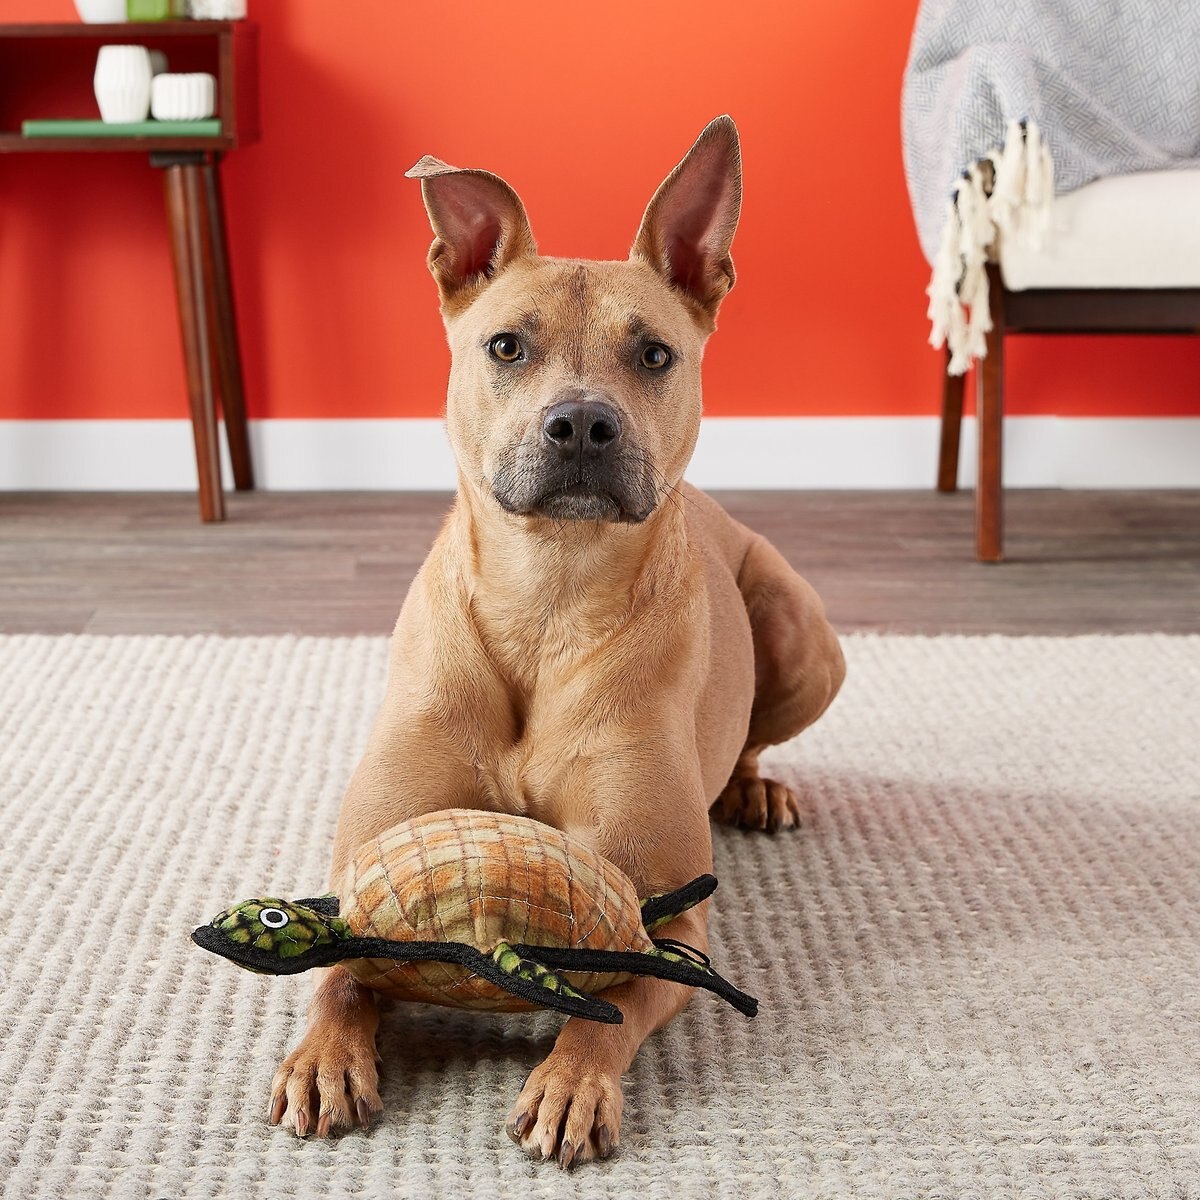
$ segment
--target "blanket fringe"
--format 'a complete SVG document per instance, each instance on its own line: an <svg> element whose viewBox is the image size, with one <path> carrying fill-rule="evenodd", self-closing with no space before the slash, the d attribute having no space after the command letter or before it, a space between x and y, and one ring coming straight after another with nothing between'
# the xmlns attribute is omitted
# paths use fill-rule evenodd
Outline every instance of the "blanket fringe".
<svg viewBox="0 0 1200 1200"><path fill-rule="evenodd" d="M997 232L1038 249L1049 227L1054 191L1053 163L1036 122L1011 120L1008 125L1003 149L995 149L967 168L955 184L947 208L942 237L927 293L929 297L930 343L934 348L950 347L950 374L963 374L974 360L986 356L986 335L991 329L987 263L994 250Z"/></svg>

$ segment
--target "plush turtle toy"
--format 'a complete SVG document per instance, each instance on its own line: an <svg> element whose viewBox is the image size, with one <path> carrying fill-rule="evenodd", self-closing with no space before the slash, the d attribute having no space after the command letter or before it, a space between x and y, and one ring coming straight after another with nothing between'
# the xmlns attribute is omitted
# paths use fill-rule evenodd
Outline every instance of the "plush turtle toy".
<svg viewBox="0 0 1200 1200"><path fill-rule="evenodd" d="M270 898L248 899L192 933L197 944L259 974L289 974L342 962L366 986L397 999L512 1012L540 1006L599 1021L621 1023L620 1009L592 994L641 974L709 989L749 1017L757 1013L757 1001L717 975L704 954L673 939L651 937L652 931L707 898L718 885L713 875L703 875L678 890L639 901L633 883L611 862L555 829L527 818L472 810L448 810L405 821L364 846L349 865L338 893L294 901Z"/></svg>

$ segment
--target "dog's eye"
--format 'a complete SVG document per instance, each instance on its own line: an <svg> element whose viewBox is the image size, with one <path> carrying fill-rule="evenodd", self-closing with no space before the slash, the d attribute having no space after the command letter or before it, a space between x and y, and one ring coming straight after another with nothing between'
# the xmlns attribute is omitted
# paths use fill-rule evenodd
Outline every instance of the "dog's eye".
<svg viewBox="0 0 1200 1200"><path fill-rule="evenodd" d="M657 371L665 368L671 363L671 352L664 346L657 343L650 343L642 349L639 360L641 365L648 370Z"/></svg>
<svg viewBox="0 0 1200 1200"><path fill-rule="evenodd" d="M506 363L514 362L521 358L523 353L521 344L515 335L508 333L502 333L495 336L489 344L489 351L494 358Z"/></svg>

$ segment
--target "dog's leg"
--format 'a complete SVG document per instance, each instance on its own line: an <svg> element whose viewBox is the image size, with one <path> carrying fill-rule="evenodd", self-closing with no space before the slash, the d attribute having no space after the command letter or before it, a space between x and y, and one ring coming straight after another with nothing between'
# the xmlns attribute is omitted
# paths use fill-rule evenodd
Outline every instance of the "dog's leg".
<svg viewBox="0 0 1200 1200"><path fill-rule="evenodd" d="M663 980L637 977L604 992L604 997L622 1010L623 1024L609 1025L572 1017L564 1025L549 1056L529 1075L505 1124L508 1134L536 1160L555 1158L563 1168L610 1155L619 1138L622 1103L621 1079L646 1037L669 1022L685 1006L695 989ZM711 835L698 770L690 787L671 788L670 772L652 771L632 752L619 779L608 779L614 793L590 799L585 810L603 815L600 824L566 830L618 865L632 878L641 895L672 889L712 869ZM633 780L655 779L655 795L689 798L651 824L647 813L620 806L614 795L625 798L639 793ZM674 937L707 953L707 901L654 932L656 936Z"/></svg>
<svg viewBox="0 0 1200 1200"><path fill-rule="evenodd" d="M799 804L789 787L759 774L758 757L767 746L785 742L814 722L833 701L845 676L843 654L815 591L764 538L754 538L737 579L751 622L755 659L755 693L747 742L728 783L711 808L715 820L771 832L798 826Z"/></svg>
<svg viewBox="0 0 1200 1200"><path fill-rule="evenodd" d="M378 1093L376 1035L379 1014L375 993L358 982L342 965L320 972L303 1039L277 1071L271 1088L270 1123L284 1123L302 1137L313 1131L320 1138L334 1130L367 1124L384 1109ZM353 853L390 826L430 811L475 805L473 768L438 734L435 726L386 703L344 799L335 838L330 883L335 891Z"/></svg>
<svg viewBox="0 0 1200 1200"><path fill-rule="evenodd" d="M378 1093L378 1058L375 1039L379 1018L375 994L357 982L340 964L322 973L308 1011L308 1027L302 1041L278 1069L271 1086L270 1123L279 1124L286 1116L296 1135L325 1137L332 1129L368 1124L384 1109Z"/></svg>
<svg viewBox="0 0 1200 1200"><path fill-rule="evenodd" d="M623 1100L621 1080L646 1037L669 1022L684 1008L695 989L657 979L637 978L604 991L603 997L621 1008L624 1019L621 1025L609 1025L574 1017L565 1023L549 1056L529 1075L506 1121L506 1131L534 1160L555 1159L567 1169L597 1157L606 1159L618 1144ZM671 936L707 953L706 903L656 931L654 937Z"/></svg>

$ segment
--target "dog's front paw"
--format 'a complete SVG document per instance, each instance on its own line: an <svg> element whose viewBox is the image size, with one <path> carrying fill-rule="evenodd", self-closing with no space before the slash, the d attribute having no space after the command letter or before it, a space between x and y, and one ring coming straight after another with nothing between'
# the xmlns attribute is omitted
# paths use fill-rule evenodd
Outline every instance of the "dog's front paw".
<svg viewBox="0 0 1200 1200"><path fill-rule="evenodd" d="M755 772L739 772L734 774L710 810L712 817L721 822L745 828L773 833L783 829L799 828L801 815L799 802L791 789L775 780L762 778Z"/></svg>
<svg viewBox="0 0 1200 1200"><path fill-rule="evenodd" d="M556 1160L561 1168L569 1169L596 1158L608 1158L617 1146L623 1100L620 1077L585 1068L576 1060L554 1052L529 1076L506 1122L506 1132L535 1160Z"/></svg>
<svg viewBox="0 0 1200 1200"><path fill-rule="evenodd" d="M314 1131L317 1137L326 1137L331 1131L352 1128L356 1123L365 1127L384 1110L378 1092L377 1062L374 1043L350 1040L341 1032L317 1027L308 1031L302 1041L276 1072L272 1085L269 1119L272 1125L284 1124L302 1138Z"/></svg>

